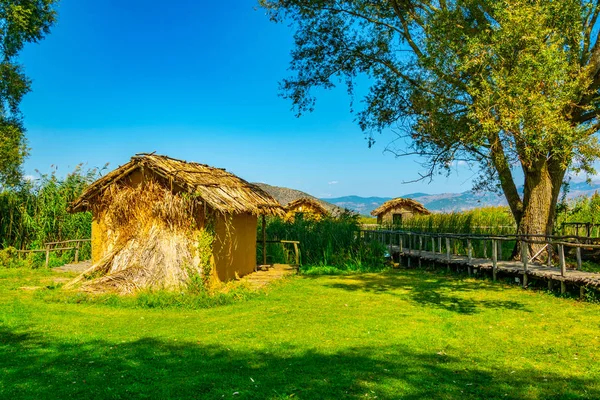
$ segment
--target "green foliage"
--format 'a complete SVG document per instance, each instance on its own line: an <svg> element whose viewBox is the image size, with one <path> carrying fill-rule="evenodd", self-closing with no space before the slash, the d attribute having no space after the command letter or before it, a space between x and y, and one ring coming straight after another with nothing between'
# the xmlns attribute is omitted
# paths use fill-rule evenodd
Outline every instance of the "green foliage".
<svg viewBox="0 0 600 400"><path fill-rule="evenodd" d="M593 171L592 163L600 154L600 148L595 135L599 130L600 46L598 39L600 2L588 0L472 0L446 1L426 0L375 2L368 0L341 2L334 0L259 0L272 21L289 23L295 31L295 41L290 68L294 75L281 83L282 94L291 100L299 114L313 110L316 89L330 89L341 83L353 95L356 82L368 82L369 88L362 102L365 106L357 115L359 125L373 143L373 134L392 127L400 136L387 149L398 155L419 155L425 160L423 178L450 171L457 161L465 161L482 174L476 185L481 189L503 190L521 233L545 233L551 226L559 189L568 168ZM514 177L515 169L524 176L524 194L519 193Z"/></svg>
<svg viewBox="0 0 600 400"><path fill-rule="evenodd" d="M91 212L71 214L67 212L67 208L98 175L97 170L82 171L81 167L77 167L74 171L61 180L57 175L55 171L50 174L41 175L37 180L24 181L21 185L11 188L5 188L0 191L0 248L14 247L20 249L38 249L43 248L43 243L75 239L87 239L91 237ZM63 265L65 260L72 261L74 254L74 250L59 253L51 252L50 265ZM80 259L88 259L91 255L90 244L86 242L81 244ZM39 252L30 257L34 264L43 263L45 256Z"/></svg>
<svg viewBox="0 0 600 400"><path fill-rule="evenodd" d="M339 268L359 270L365 268L379 268L383 265L385 248L376 242L366 243L358 240L360 228L357 215L344 214L338 218L326 217L320 220L300 218L296 218L290 223L278 218L269 218L266 229L268 240L300 240L301 264L313 266L334 266ZM267 247L267 262L288 263L293 263L293 252L278 243L270 243ZM259 244L257 257L258 263L262 262L262 249ZM262 229L259 224L259 238Z"/></svg>
<svg viewBox="0 0 600 400"><path fill-rule="evenodd" d="M416 215L411 218L403 220L402 224L396 228L418 232L449 233L476 234L514 234L516 229L512 215L507 207L483 207L475 209L461 212L445 213L436 213L428 215Z"/></svg>
<svg viewBox="0 0 600 400"><path fill-rule="evenodd" d="M17 62L17 56L26 43L38 42L48 33L56 18L54 7L58 0L0 0L0 7L0 142L0 188L4 185L17 185L20 180L21 172L20 167L27 154L26 138L19 106L23 97L31 89L31 82L23 72L23 67Z"/></svg>

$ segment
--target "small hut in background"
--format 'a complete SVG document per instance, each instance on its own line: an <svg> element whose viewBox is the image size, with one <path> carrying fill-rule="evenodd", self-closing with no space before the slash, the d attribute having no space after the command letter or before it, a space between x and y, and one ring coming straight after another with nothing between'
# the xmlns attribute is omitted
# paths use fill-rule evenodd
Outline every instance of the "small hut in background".
<svg viewBox="0 0 600 400"><path fill-rule="evenodd" d="M202 280L216 279L224 281L253 272L256 266L256 247L257 215L283 215L283 210L277 201L261 189L222 169L153 154L138 154L125 164L90 185L70 207L70 212L91 211L93 215L92 230L92 267L74 282L91 291L114 291L129 294L140 289L177 289L187 284L192 276L199 276Z"/></svg>
<svg viewBox="0 0 600 400"><path fill-rule="evenodd" d="M427 215L432 213L425 208L422 204L414 200L405 198L395 198L384 203L379 207L371 212L372 215L377 217L377 223L381 225L401 225L403 221L405 221L415 215Z"/></svg>
<svg viewBox="0 0 600 400"><path fill-rule="evenodd" d="M293 221L299 213L303 218L307 218L314 219L318 221L329 214L327 210L324 206L314 199L308 197L304 197L293 201L289 203L285 207L285 211L286 213L284 219L287 221Z"/></svg>

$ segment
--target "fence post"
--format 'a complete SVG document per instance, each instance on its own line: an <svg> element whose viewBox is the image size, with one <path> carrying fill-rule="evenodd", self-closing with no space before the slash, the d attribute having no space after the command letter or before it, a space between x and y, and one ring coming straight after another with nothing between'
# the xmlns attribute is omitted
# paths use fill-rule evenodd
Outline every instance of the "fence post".
<svg viewBox="0 0 600 400"><path fill-rule="evenodd" d="M422 244L423 246L422 236L420 235L418 236L419 246L419 257L421 257L422 253Z"/></svg>
<svg viewBox="0 0 600 400"><path fill-rule="evenodd" d="M467 250L468 262L471 263L472 259L472 243L470 238L468 238L467 241Z"/></svg>
<svg viewBox="0 0 600 400"><path fill-rule="evenodd" d="M50 245L46 245L45 250L45 267L48 268L49 264L49 263Z"/></svg>
<svg viewBox="0 0 600 400"><path fill-rule="evenodd" d="M522 240L521 241L521 255L523 266L523 288L527 288L527 284L528 256L528 243Z"/></svg>
<svg viewBox="0 0 600 400"><path fill-rule="evenodd" d="M77 263L79 262L79 254L80 246L81 242L76 242L75 257L75 258L74 262Z"/></svg>
<svg viewBox="0 0 600 400"><path fill-rule="evenodd" d="M497 242L494 238L492 241L492 256L493 276L493 281L496 281L497 277Z"/></svg>
<svg viewBox="0 0 600 400"><path fill-rule="evenodd" d="M487 251L487 242L484 238L483 242L484 258L486 259L488 258Z"/></svg>
<svg viewBox="0 0 600 400"><path fill-rule="evenodd" d="M549 237L547 240L547 265L548 267L552 267L552 254L553 252L552 245Z"/></svg>
<svg viewBox="0 0 600 400"><path fill-rule="evenodd" d="M564 246L561 244L558 245L559 257L560 264L561 276L563 276L563 278L566 274L566 266L564 252Z"/></svg>
<svg viewBox="0 0 600 400"><path fill-rule="evenodd" d="M561 271L561 275L563 278L566 274L566 266L564 252L564 245L559 243L558 247L560 264ZM561 279L561 294L564 294L566 291L566 284L563 279L562 281Z"/></svg>
<svg viewBox="0 0 600 400"><path fill-rule="evenodd" d="M438 238L438 246L439 252L441 255L442 251L442 238L440 235Z"/></svg>
<svg viewBox="0 0 600 400"><path fill-rule="evenodd" d="M432 251L432 253L436 254L435 253L435 239L432 235L431 237Z"/></svg>
<svg viewBox="0 0 600 400"><path fill-rule="evenodd" d="M581 270L582 266L582 262L581 247L577 246L576 248L577 266L577 270Z"/></svg>

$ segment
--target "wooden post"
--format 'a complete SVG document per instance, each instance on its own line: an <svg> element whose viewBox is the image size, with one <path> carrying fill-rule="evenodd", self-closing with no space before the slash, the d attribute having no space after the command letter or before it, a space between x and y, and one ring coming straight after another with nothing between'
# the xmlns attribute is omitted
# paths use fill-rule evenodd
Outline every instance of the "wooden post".
<svg viewBox="0 0 600 400"><path fill-rule="evenodd" d="M81 242L76 242L75 257L74 263L78 263L79 261L79 254L80 246Z"/></svg>
<svg viewBox="0 0 600 400"><path fill-rule="evenodd" d="M552 267L552 251L553 253L552 245L550 239L551 238L548 238L547 243L547 265L548 267Z"/></svg>
<svg viewBox="0 0 600 400"><path fill-rule="evenodd" d="M392 247L392 243L393 237L392 233L389 233L389 238L388 240L389 252L390 257L392 260L393 263Z"/></svg>
<svg viewBox="0 0 600 400"><path fill-rule="evenodd" d="M400 254L403 254L404 252L403 245L403 241L402 234L400 234L399 237L399 244Z"/></svg>
<svg viewBox="0 0 600 400"><path fill-rule="evenodd" d="M521 241L521 255L523 266L523 288L527 287L528 274L527 276L528 266L528 243L524 241Z"/></svg>
<svg viewBox="0 0 600 400"><path fill-rule="evenodd" d="M493 275L493 281L496 281L497 277L497 242L496 240L492 240L492 255Z"/></svg>
<svg viewBox="0 0 600 400"><path fill-rule="evenodd" d="M49 264L50 246L48 245L46 245L45 250L45 267L48 268Z"/></svg>
<svg viewBox="0 0 600 400"><path fill-rule="evenodd" d="M267 256L266 251L266 217L263 213L262 218L262 245L263 261L263 265L266 265Z"/></svg>
<svg viewBox="0 0 600 400"><path fill-rule="evenodd" d="M299 271L299 250L298 245L295 241L293 244L295 253L295 264L297 268L297 271Z"/></svg>
<svg viewBox="0 0 600 400"><path fill-rule="evenodd" d="M566 292L566 283L563 281L561 281L561 294L565 294Z"/></svg>
<svg viewBox="0 0 600 400"><path fill-rule="evenodd" d="M564 252L564 245L560 244L558 245L559 257L560 264L561 276L563 276L563 278L566 274L566 266Z"/></svg>
<svg viewBox="0 0 600 400"><path fill-rule="evenodd" d="M467 241L467 253L469 265L472 261L472 243L470 238L468 238Z"/></svg>
<svg viewBox="0 0 600 400"><path fill-rule="evenodd" d="M487 242L484 238L483 242L484 258L486 259L488 258L487 251Z"/></svg>
<svg viewBox="0 0 600 400"><path fill-rule="evenodd" d="M422 240L422 236L420 235L418 236L419 242L419 257L421 257L422 253L422 247L423 243Z"/></svg>
<svg viewBox="0 0 600 400"><path fill-rule="evenodd" d="M440 235L438 238L438 248L440 255L442 252L442 238Z"/></svg>
<svg viewBox="0 0 600 400"><path fill-rule="evenodd" d="M585 297L585 286L581 285L583 286L580 286L580 298L582 301Z"/></svg>
<svg viewBox="0 0 600 400"><path fill-rule="evenodd" d="M582 260L581 251L581 247L577 246L579 247L576 247L577 266L577 270L581 270L582 266Z"/></svg>
<svg viewBox="0 0 600 400"><path fill-rule="evenodd" d="M435 253L435 239L432 235L431 239L432 249L432 253Z"/></svg>
<svg viewBox="0 0 600 400"><path fill-rule="evenodd" d="M447 262L449 263L451 258L450 251L450 238L448 237L446 237L446 254Z"/></svg>
<svg viewBox="0 0 600 400"><path fill-rule="evenodd" d="M553 290L554 282L552 278L550 277L548 280L548 290L551 291Z"/></svg>

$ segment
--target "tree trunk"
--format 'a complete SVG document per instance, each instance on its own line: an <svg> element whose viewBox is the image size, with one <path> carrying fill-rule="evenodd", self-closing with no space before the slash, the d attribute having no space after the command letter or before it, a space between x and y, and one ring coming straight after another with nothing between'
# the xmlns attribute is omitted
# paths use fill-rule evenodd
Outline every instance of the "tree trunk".
<svg viewBox="0 0 600 400"><path fill-rule="evenodd" d="M551 235L553 232L556 206L565 172L565 170L558 161L551 162L544 158L537 162L530 168L524 168L525 178L523 200L523 210L520 218L517 222L517 233L521 235ZM529 244L529 253L531 257L536 254L545 246L542 244ZM513 252L513 258L520 259L520 247L518 241ZM533 237L529 239L536 240ZM537 240L543 240L542 237Z"/></svg>

